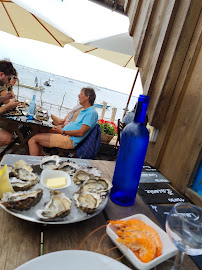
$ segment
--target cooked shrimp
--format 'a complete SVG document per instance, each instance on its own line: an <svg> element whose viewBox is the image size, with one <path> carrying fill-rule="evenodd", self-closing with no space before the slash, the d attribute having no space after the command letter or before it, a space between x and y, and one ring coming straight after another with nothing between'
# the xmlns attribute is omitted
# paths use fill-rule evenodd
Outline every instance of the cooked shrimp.
<svg viewBox="0 0 202 270"><path fill-rule="evenodd" d="M155 258L156 256L156 244L152 237L144 233L138 232L127 232L129 233L123 236L125 237L118 238L117 241L125 245L132 250L137 257L143 262L145 263L149 262Z"/></svg>
<svg viewBox="0 0 202 270"><path fill-rule="evenodd" d="M120 220L110 221L110 223L114 226L118 228L118 229L116 232L116 234L120 237L124 237L127 232L133 232L144 233L149 236L155 241L156 247L156 252L155 257L157 257L161 255L162 253L162 244L160 238L158 234L154 228L145 224L143 221L137 219L133 219L131 220Z"/></svg>
<svg viewBox="0 0 202 270"><path fill-rule="evenodd" d="M156 244L157 249L156 250L156 257L160 256L162 253L162 244L160 238L158 234L154 228L145 224L141 224L140 226L129 226L125 228L117 230L116 233L119 237L123 235L125 231L130 232L143 232L151 237L152 237Z"/></svg>

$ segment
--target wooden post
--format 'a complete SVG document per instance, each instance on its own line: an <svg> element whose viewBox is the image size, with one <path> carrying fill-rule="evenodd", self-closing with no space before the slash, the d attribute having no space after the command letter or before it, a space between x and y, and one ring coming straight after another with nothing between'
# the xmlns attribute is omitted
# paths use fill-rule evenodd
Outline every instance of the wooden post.
<svg viewBox="0 0 202 270"><path fill-rule="evenodd" d="M105 112L107 107L107 103L103 101L103 108L101 116L101 119L104 119Z"/></svg>
<svg viewBox="0 0 202 270"><path fill-rule="evenodd" d="M113 122L114 122L116 113L117 112L117 108L112 107L114 108L112 108L112 113L110 121Z"/></svg>

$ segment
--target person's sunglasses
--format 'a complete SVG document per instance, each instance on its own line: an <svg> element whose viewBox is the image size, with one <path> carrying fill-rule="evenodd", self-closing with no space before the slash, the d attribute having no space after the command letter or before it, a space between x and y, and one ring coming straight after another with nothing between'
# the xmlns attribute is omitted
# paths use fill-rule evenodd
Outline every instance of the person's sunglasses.
<svg viewBox="0 0 202 270"><path fill-rule="evenodd" d="M12 77L10 77L6 80L9 82L11 81Z"/></svg>

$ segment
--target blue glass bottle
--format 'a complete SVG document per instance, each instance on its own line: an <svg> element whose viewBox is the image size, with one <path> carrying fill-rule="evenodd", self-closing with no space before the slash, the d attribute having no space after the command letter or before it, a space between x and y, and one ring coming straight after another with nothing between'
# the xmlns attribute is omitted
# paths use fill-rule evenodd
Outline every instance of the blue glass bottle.
<svg viewBox="0 0 202 270"><path fill-rule="evenodd" d="M112 183L113 185L110 195L111 200L118 205L127 206L134 205L136 195L138 187L142 169L144 162L149 141L149 133L145 125L146 113L149 101L149 96L139 95L138 102L133 122L129 123L123 130L121 136L120 146L118 152L114 174Z"/></svg>
<svg viewBox="0 0 202 270"><path fill-rule="evenodd" d="M34 95L33 94L33 98L31 102L30 103L28 111L27 119L29 120L33 120L35 114L36 104L35 100L36 96Z"/></svg>

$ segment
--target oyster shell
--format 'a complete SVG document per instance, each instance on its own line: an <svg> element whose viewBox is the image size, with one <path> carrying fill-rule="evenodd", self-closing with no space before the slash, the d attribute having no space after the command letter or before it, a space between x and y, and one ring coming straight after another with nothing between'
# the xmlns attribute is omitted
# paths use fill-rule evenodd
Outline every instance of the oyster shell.
<svg viewBox="0 0 202 270"><path fill-rule="evenodd" d="M66 161L61 161L59 164L58 170L61 170L66 172L71 175L73 175L76 171L77 170L79 169L79 166L74 162L68 160Z"/></svg>
<svg viewBox="0 0 202 270"><path fill-rule="evenodd" d="M90 213L96 211L102 201L102 200L99 194L94 193L90 193L85 191L83 192L75 192L73 196L73 198L75 202L76 207L80 208L83 212Z"/></svg>
<svg viewBox="0 0 202 270"><path fill-rule="evenodd" d="M98 168L89 166L87 167L81 168L81 169L90 174L93 174L95 176L101 176L101 171L98 170Z"/></svg>
<svg viewBox="0 0 202 270"><path fill-rule="evenodd" d="M85 191L92 193L100 193L101 195L105 195L108 190L111 189L112 185L110 181L106 179L99 177L95 177L94 179L90 179L83 184L80 188L80 190Z"/></svg>
<svg viewBox="0 0 202 270"><path fill-rule="evenodd" d="M37 190L26 191L13 193L9 192L3 194L3 196L1 200L1 202L5 207L9 209L24 210L28 210L33 206L37 204L41 199L43 194L43 190L41 189L35 189Z"/></svg>
<svg viewBox="0 0 202 270"><path fill-rule="evenodd" d="M43 157L40 163L40 167L41 169L45 169L56 170L58 168L60 159L59 156L55 155L51 156L49 156Z"/></svg>
<svg viewBox="0 0 202 270"><path fill-rule="evenodd" d="M39 182L37 181L39 180L27 181L23 181L15 177L14 177L10 179L11 184L14 190L14 191L18 192L16 191L25 191L30 189Z"/></svg>
<svg viewBox="0 0 202 270"><path fill-rule="evenodd" d="M10 176L14 176L21 180L26 181L37 181L37 182L39 181L36 176L33 172L28 172L26 169L20 168L18 169L14 172L12 172L8 175Z"/></svg>
<svg viewBox="0 0 202 270"><path fill-rule="evenodd" d="M27 163L23 160L19 160L15 162L12 166L12 171L18 171L19 169L23 169L31 173L33 170L33 168Z"/></svg>
<svg viewBox="0 0 202 270"><path fill-rule="evenodd" d="M12 169L10 173L9 174L10 177L14 176L15 177L21 180L26 181L39 181L36 176L33 172L33 169L29 164L22 160L18 160L12 165Z"/></svg>
<svg viewBox="0 0 202 270"><path fill-rule="evenodd" d="M53 190L51 191L50 192L51 196L51 200L45 205L44 209L38 209L36 212L37 216L42 220L46 220L47 221L57 218L62 218L66 216L70 213L71 201L68 197L66 197L65 193L58 192L58 191Z"/></svg>
<svg viewBox="0 0 202 270"><path fill-rule="evenodd" d="M89 179L93 179L95 176L92 174L90 174L84 171L85 170L80 170L78 171L77 171L73 178L74 183L78 185L84 182L84 181L88 181Z"/></svg>

